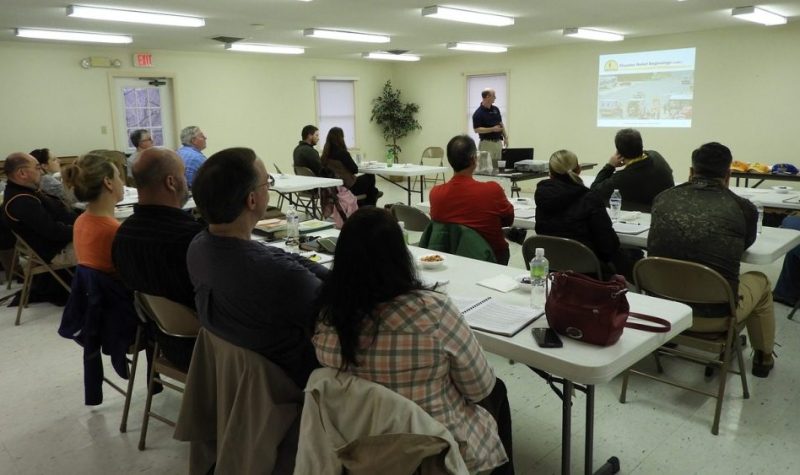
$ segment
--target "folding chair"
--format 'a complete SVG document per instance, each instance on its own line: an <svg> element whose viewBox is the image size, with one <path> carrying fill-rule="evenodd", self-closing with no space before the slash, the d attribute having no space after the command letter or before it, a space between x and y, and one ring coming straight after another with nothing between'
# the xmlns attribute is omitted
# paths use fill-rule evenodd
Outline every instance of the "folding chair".
<svg viewBox="0 0 800 475"><path fill-rule="evenodd" d="M305 210L305 214L315 219L321 219L321 210L319 204L319 198L320 196L319 189L314 189L312 190L300 191L295 193L296 198L293 203L301 207ZM306 167L299 166L295 166L294 169L295 175L302 176L316 177L312 170Z"/></svg>
<svg viewBox="0 0 800 475"><path fill-rule="evenodd" d="M443 161L445 153L443 147L427 147L422 153L419 164L424 165L443 166ZM420 177L415 177L413 182L412 189L417 189L416 186L417 182L420 178L425 181L426 186L431 179L430 176L424 176ZM446 181L444 172L435 174L433 180L433 185L436 185L440 180L440 175L443 183Z"/></svg>
<svg viewBox="0 0 800 475"><path fill-rule="evenodd" d="M580 273L593 275L602 280L601 264L593 251L583 244L575 240L561 237L536 235L525 240L522 247L523 257L527 270L530 266L530 262L534 257L536 248L545 248L545 255L552 270L563 271L570 270Z"/></svg>
<svg viewBox="0 0 800 475"><path fill-rule="evenodd" d="M750 398L739 335L745 326L745 321L737 322L736 317L737 300L727 280L714 270L697 263L657 257L641 259L634 267L635 283L643 293L689 304L715 304L728 305L728 315L717 318L693 317L693 328L702 320L711 321L719 328L714 332L700 332L689 329L671 340L677 347L662 347L655 352L658 373L663 373L658 354L669 355L708 366L712 365L720 368L718 387L716 393L689 386L679 382L634 369L628 369L624 375L620 402L625 403L629 376L633 373L655 380L717 399L711 433L717 436L722 406L724 399L728 372L740 374L744 399ZM735 354L738 361L738 372L731 369L731 360Z"/></svg>
<svg viewBox="0 0 800 475"><path fill-rule="evenodd" d="M163 297L156 296L135 292L134 296L135 308L143 319L154 322L163 333L172 337L196 339L200 326L196 314L192 309ZM148 378L148 388L138 449L144 451L149 420L152 417L174 428L175 422L151 410L154 387L156 383L183 394L186 381L187 373L176 365L171 362L163 355L157 339L154 349L153 361ZM183 384L179 386L165 379L164 376Z"/></svg>
<svg viewBox="0 0 800 475"><path fill-rule="evenodd" d="M70 269L76 265L73 263L68 263L55 265L45 261L17 234L13 233L17 240L15 247L15 258L12 259L12 269L9 275L14 276L14 263L17 258L27 261L22 268L24 279L23 286L16 317L15 325L20 325L20 321L23 308L27 306L32 284L32 280L35 275L50 273L56 280L61 285L70 293L71 287L58 275L57 271L64 270L72 276L73 274Z"/></svg>

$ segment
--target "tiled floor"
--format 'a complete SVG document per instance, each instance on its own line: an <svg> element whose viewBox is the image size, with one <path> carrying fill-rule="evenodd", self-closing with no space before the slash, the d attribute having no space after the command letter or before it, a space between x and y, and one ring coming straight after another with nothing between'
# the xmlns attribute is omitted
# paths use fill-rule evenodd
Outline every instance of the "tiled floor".
<svg viewBox="0 0 800 475"><path fill-rule="evenodd" d="M22 326L13 326L16 309L0 307L0 474L91 474L124 473L170 474L187 472L188 446L172 439L170 428L156 420L150 422L147 450L137 451L145 391L144 364L138 374L127 434L119 433L123 397L107 389L103 405L92 408L83 405L81 349L74 343L56 335L62 309L46 304L34 304L24 311ZM741 387L736 378L730 378L718 437L710 434L714 400L639 378L632 378L626 405L618 402L620 378L596 388L595 467L614 454L621 459L622 474L765 474L796 473L800 464L800 364L800 315L795 323L786 319L788 308L776 303L778 354L777 366L768 379L749 378L751 398L743 401ZM497 373L508 385L514 427L515 465L519 474L558 473L560 465L560 401L542 380L521 364L511 365L505 358L489 355ZM584 395L575 397L573 424L573 473L583 472ZM668 360L664 366L702 384L704 379L702 367ZM167 414L178 414L179 396L167 390L154 398L154 406ZM405 200L405 195L393 186L378 183L386 193L382 203ZM780 269L780 262L758 268L775 280ZM523 268L519 246L513 246L511 265ZM644 360L642 366L652 366L652 360ZM750 352L747 348L746 357L749 370Z"/></svg>

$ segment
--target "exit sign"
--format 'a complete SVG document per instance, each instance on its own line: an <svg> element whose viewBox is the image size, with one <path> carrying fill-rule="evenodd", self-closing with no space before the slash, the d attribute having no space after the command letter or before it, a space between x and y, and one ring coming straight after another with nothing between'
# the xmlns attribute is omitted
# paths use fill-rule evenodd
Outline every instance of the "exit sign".
<svg viewBox="0 0 800 475"><path fill-rule="evenodd" d="M135 53L133 62L135 67L153 67L152 58L152 53Z"/></svg>

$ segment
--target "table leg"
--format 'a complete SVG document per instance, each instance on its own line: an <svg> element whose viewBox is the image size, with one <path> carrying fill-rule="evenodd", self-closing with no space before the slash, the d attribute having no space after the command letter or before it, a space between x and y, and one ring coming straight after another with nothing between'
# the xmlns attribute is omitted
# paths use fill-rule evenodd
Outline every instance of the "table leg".
<svg viewBox="0 0 800 475"><path fill-rule="evenodd" d="M423 175L419 178L421 178L420 193L420 202L423 202L424 200L425 177L424 175Z"/></svg>
<svg viewBox="0 0 800 475"><path fill-rule="evenodd" d="M412 193L411 182L411 178L409 175L407 178L407 189L406 187L407 195L407 201L408 206L411 206L411 197ZM423 186L422 184L421 187Z"/></svg>
<svg viewBox="0 0 800 475"><path fill-rule="evenodd" d="M593 437L594 403L595 389L594 385L586 385L586 417L585 440L585 474L588 475L592 474L593 458Z"/></svg>
<svg viewBox="0 0 800 475"><path fill-rule="evenodd" d="M563 380L562 413L562 452L561 471L562 475L570 475L571 438L571 401L573 389L573 382L568 380Z"/></svg>

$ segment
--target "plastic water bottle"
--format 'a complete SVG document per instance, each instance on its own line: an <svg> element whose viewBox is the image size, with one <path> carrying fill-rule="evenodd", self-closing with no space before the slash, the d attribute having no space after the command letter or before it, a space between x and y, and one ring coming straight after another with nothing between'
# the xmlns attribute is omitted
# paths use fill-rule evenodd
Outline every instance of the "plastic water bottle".
<svg viewBox="0 0 800 475"><path fill-rule="evenodd" d="M760 234L762 233L764 213L764 207L762 203L758 201L754 201L756 202L753 202L757 209L758 213L757 229L757 233Z"/></svg>
<svg viewBox="0 0 800 475"><path fill-rule="evenodd" d="M407 246L409 243L409 235L406 229L405 228L405 224L403 221L399 221L401 222L398 222L399 226L401 229L403 236L404 241Z"/></svg>
<svg viewBox="0 0 800 475"><path fill-rule="evenodd" d="M386 166L388 167L392 167L394 163L394 151L391 147L387 149L386 160Z"/></svg>
<svg viewBox="0 0 800 475"><path fill-rule="evenodd" d="M612 221L615 222L619 219L621 208L622 202L622 198L620 193L618 189L614 189L609 201L610 209L610 216Z"/></svg>
<svg viewBox="0 0 800 475"><path fill-rule="evenodd" d="M289 207L289 208L286 214L287 229L286 234L286 250L291 253L299 253L299 216L294 207Z"/></svg>
<svg viewBox="0 0 800 475"><path fill-rule="evenodd" d="M549 261L544 257L544 248L535 248L535 257L530 261L531 293L531 307L538 311L544 310L546 299L547 278L549 273Z"/></svg>

